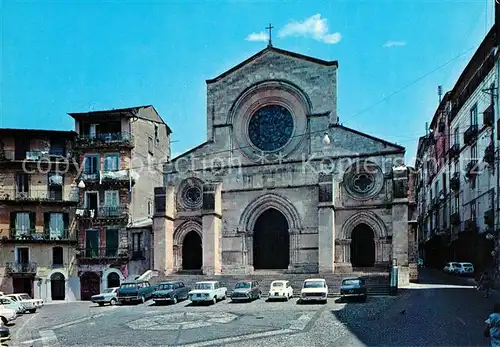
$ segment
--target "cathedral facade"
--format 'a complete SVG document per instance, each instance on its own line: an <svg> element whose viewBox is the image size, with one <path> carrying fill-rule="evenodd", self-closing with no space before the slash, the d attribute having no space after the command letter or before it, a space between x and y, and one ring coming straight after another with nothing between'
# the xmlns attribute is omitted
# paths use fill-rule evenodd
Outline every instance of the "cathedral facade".
<svg viewBox="0 0 500 347"><path fill-rule="evenodd" d="M154 243L154 268L165 274L186 271L198 271L209 275L262 273L280 271L284 273L348 273L358 269L387 269L396 264L399 268L399 283L408 282L408 221L407 170L404 164L404 148L339 124L337 114L337 62L321 60L270 46L219 76L207 81L207 141L173 159L165 168L165 185L155 189Z"/></svg>

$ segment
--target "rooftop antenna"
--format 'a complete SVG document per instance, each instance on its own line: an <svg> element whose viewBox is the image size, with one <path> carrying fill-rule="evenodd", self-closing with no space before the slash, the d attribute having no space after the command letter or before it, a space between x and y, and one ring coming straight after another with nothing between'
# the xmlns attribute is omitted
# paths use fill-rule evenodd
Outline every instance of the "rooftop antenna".
<svg viewBox="0 0 500 347"><path fill-rule="evenodd" d="M442 99L442 85L438 85L438 92L439 104L441 103Z"/></svg>

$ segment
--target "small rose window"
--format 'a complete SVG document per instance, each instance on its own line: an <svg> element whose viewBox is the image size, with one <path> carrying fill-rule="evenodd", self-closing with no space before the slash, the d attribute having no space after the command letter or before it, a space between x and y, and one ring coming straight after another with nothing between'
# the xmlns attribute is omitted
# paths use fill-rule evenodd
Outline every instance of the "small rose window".
<svg viewBox="0 0 500 347"><path fill-rule="evenodd" d="M352 179L352 186L355 191L361 194L365 194L371 191L372 190L375 183L375 181L372 175L368 173L359 173L355 175L354 175Z"/></svg>

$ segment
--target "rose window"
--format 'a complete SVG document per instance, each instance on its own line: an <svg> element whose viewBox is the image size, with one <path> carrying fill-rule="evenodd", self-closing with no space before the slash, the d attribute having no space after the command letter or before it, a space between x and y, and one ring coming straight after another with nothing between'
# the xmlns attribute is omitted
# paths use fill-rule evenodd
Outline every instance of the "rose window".
<svg viewBox="0 0 500 347"><path fill-rule="evenodd" d="M251 142L254 146L263 151L268 152L276 151L284 147L289 142L292 137L294 126L293 117L288 109L279 105L269 105L263 107L258 110L251 116L248 127L248 135Z"/></svg>
<svg viewBox="0 0 500 347"><path fill-rule="evenodd" d="M373 187L375 182L373 177L369 174L365 173L359 173L355 175L354 174L352 181L352 185L353 189L359 193L364 194L365 194L371 191Z"/></svg>
<svg viewBox="0 0 500 347"><path fill-rule="evenodd" d="M184 204L186 208L195 209L201 207L202 201L202 192L200 187L196 186L187 186L184 190L182 199Z"/></svg>

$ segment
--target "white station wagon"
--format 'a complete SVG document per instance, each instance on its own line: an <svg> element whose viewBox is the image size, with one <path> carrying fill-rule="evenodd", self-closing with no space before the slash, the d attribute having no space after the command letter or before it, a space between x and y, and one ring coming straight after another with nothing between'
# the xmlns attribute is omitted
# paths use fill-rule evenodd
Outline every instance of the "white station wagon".
<svg viewBox="0 0 500 347"><path fill-rule="evenodd" d="M32 299L27 293L24 293L20 294L9 294L4 296L8 297L17 302L19 302L24 306L25 306L27 311L31 313L35 313L37 309L42 307L43 305L43 300L39 299Z"/></svg>
<svg viewBox="0 0 500 347"><path fill-rule="evenodd" d="M219 281L204 281L202 282L197 282L194 287L194 289L189 292L188 295L189 300L194 304L204 302L211 302L215 304L220 300L225 300L227 295L227 288L220 285Z"/></svg>
<svg viewBox="0 0 500 347"><path fill-rule="evenodd" d="M300 302L311 301L320 301L326 304L327 303L328 289L325 279L306 279L303 284L303 286L301 291Z"/></svg>
<svg viewBox="0 0 500 347"><path fill-rule="evenodd" d="M271 282L268 298L269 301L274 300L283 300L287 301L292 298L293 298L293 289L290 284L289 281L283 280L279 280Z"/></svg>

